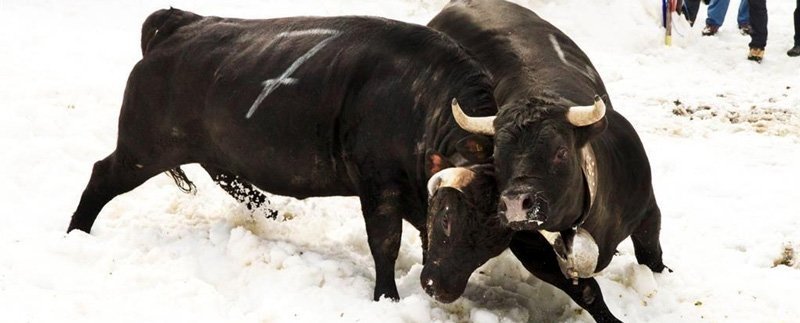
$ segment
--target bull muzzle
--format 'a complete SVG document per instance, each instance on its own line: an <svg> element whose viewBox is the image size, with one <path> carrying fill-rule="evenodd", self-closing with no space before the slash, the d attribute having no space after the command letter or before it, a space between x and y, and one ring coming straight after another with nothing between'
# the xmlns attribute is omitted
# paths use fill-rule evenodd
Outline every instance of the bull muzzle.
<svg viewBox="0 0 800 323"><path fill-rule="evenodd" d="M512 229L516 231L523 230L536 230L546 221L549 207L548 201L544 198L542 193L503 193L500 198L500 202L498 205L498 212L502 220Z"/></svg>
<svg viewBox="0 0 800 323"><path fill-rule="evenodd" d="M426 264L420 276L420 281L422 286L426 293L437 301L443 303L451 303L458 299L465 291L469 275L464 276L457 273L453 275L444 275L440 268L434 264Z"/></svg>

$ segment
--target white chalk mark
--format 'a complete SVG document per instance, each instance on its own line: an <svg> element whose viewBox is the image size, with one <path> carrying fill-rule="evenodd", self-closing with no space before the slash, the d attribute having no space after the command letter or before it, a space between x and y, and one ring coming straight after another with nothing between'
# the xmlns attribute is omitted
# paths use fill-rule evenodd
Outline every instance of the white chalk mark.
<svg viewBox="0 0 800 323"><path fill-rule="evenodd" d="M581 149L581 153L583 158L582 170L587 181L589 187L590 199L590 207L594 204L597 188L597 167L596 158L592 147L589 143Z"/></svg>
<svg viewBox="0 0 800 323"><path fill-rule="evenodd" d="M564 64L575 69L580 73L589 78L595 82L597 81L596 72L588 65L584 65L584 70L568 62L564 53L555 35L550 33L549 39L557 55L562 62Z"/></svg>
<svg viewBox="0 0 800 323"><path fill-rule="evenodd" d="M276 78L266 80L262 83L264 87L262 91L256 99L246 115L246 118L250 118L266 97L282 85L292 85L297 83L298 79L291 77L296 70L304 63L333 40L340 36L341 32L337 30L325 29L310 29L308 30L285 32L278 34L275 40L288 37L298 37L312 35L330 35L313 47L303 55L295 60L287 69L285 72Z"/></svg>
<svg viewBox="0 0 800 323"><path fill-rule="evenodd" d="M556 35L550 34L549 39L560 60L566 65L570 65L567 61L566 59L563 51L555 36Z"/></svg>
<svg viewBox="0 0 800 323"><path fill-rule="evenodd" d="M279 33L275 38L294 37L304 36L311 35L337 35L341 33L337 30L327 29L316 28L314 29L303 30L297 31L291 31Z"/></svg>

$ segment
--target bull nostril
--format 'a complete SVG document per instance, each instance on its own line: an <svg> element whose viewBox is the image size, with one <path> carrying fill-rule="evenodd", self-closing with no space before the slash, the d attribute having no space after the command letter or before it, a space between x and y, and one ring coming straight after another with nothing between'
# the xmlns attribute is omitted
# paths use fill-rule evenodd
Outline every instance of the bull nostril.
<svg viewBox="0 0 800 323"><path fill-rule="evenodd" d="M504 196L502 199L501 197L501 202L499 203L498 208L499 212L506 212L508 208L507 205L507 200Z"/></svg>
<svg viewBox="0 0 800 323"><path fill-rule="evenodd" d="M525 196L523 199L522 204L522 209L524 210L528 210L532 208L533 208L533 198L532 200L529 196Z"/></svg>

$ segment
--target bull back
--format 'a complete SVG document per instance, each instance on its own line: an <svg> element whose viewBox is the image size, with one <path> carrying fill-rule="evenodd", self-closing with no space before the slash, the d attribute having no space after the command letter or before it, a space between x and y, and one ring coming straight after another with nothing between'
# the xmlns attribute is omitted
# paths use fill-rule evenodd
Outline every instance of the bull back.
<svg viewBox="0 0 800 323"><path fill-rule="evenodd" d="M142 26L141 39L141 47L143 56L153 47L163 40L167 38L179 28L201 20L203 17L194 13L172 8L168 9L162 9L155 12L148 16Z"/></svg>
<svg viewBox="0 0 800 323"><path fill-rule="evenodd" d="M462 44L483 64L490 70L496 83L495 95L500 105L522 99L532 98L569 106L590 104L594 95L605 93L605 87L589 58L565 33L530 10L514 3L502 0L452 0L427 26L443 32ZM611 103L607 101L607 110L613 110Z"/></svg>

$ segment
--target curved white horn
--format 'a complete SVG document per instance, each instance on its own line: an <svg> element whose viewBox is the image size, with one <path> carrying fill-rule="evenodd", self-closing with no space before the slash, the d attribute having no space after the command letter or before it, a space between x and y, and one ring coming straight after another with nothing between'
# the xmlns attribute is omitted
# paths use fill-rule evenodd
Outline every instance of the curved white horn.
<svg viewBox="0 0 800 323"><path fill-rule="evenodd" d="M567 118L570 123L578 127L588 126L599 121L604 117L606 110L605 104L599 96L595 96L594 101L595 99L594 105L588 106L576 106L569 109L567 113Z"/></svg>
<svg viewBox="0 0 800 323"><path fill-rule="evenodd" d="M427 186L430 198L440 187L451 187L463 192L463 188L470 184L476 174L468 168L458 167L451 167L453 168L448 168L434 174L428 181Z"/></svg>
<svg viewBox="0 0 800 323"><path fill-rule="evenodd" d="M483 117L469 117L464 113L456 99L454 98L451 105L453 115L458 125L465 130L472 133L493 136L495 132L494 130L493 123L495 116Z"/></svg>
<svg viewBox="0 0 800 323"><path fill-rule="evenodd" d="M433 196L433 195L438 189L441 185L442 179L440 174L442 173L441 170L440 172L433 175L429 180L427 184L428 194L429 192L429 198Z"/></svg>

